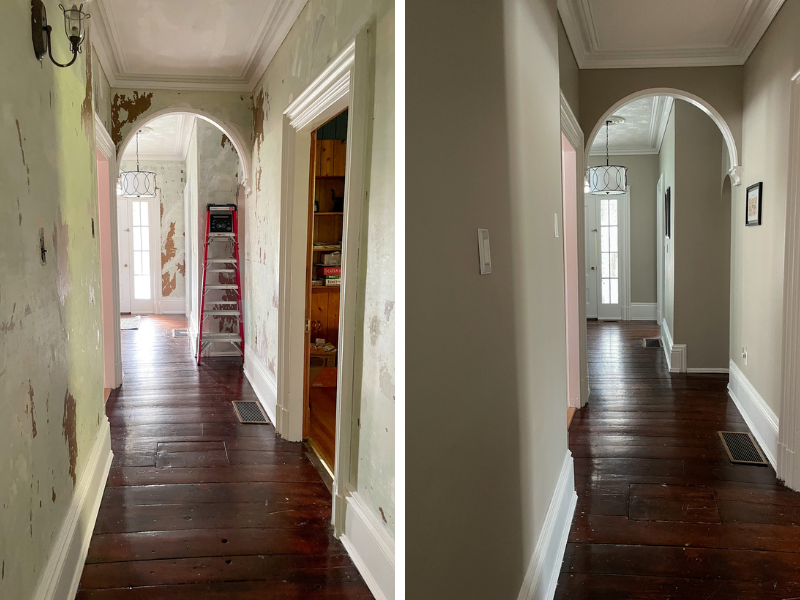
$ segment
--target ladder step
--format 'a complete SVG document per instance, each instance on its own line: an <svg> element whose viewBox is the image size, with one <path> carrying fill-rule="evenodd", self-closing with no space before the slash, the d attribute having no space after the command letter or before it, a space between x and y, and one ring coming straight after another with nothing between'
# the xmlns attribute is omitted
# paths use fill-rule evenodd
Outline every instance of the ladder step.
<svg viewBox="0 0 800 600"><path fill-rule="evenodd" d="M234 237L235 234L232 232L209 232L209 236L210 238L229 237Z"/></svg>
<svg viewBox="0 0 800 600"><path fill-rule="evenodd" d="M241 339L239 335L235 333L207 333L203 335L204 341L222 341L241 342Z"/></svg>
<svg viewBox="0 0 800 600"><path fill-rule="evenodd" d="M204 316L225 315L237 315L237 316L241 314L239 310L207 310L204 312Z"/></svg>
<svg viewBox="0 0 800 600"><path fill-rule="evenodd" d="M206 300L206 302L210 305L238 305L238 301L224 301L210 300Z"/></svg>
<svg viewBox="0 0 800 600"><path fill-rule="evenodd" d="M227 269L223 268L225 269L208 269L207 272L210 273L234 273L236 269Z"/></svg>
<svg viewBox="0 0 800 600"><path fill-rule="evenodd" d="M234 258L210 258L206 261L209 263L235 263L238 261Z"/></svg>
<svg viewBox="0 0 800 600"><path fill-rule="evenodd" d="M235 284L222 284L218 285L214 284L215 285L206 285L205 288L207 290L238 290L238 286Z"/></svg>

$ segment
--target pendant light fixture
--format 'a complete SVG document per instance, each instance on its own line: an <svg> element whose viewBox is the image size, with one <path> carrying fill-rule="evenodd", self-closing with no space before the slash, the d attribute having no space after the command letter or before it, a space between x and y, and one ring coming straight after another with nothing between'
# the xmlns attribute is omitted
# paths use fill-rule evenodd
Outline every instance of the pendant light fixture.
<svg viewBox="0 0 800 600"><path fill-rule="evenodd" d="M123 197L139 197L152 198L156 196L156 173L148 171L141 171L139 165L139 135L142 130L138 130L136 134L136 171L124 171L120 173L118 189Z"/></svg>
<svg viewBox="0 0 800 600"><path fill-rule="evenodd" d="M610 119L606 121L606 166L589 167L588 172L588 183L589 193L596 195L618 195L626 193L627 183L627 167L611 165L609 163L609 125L623 122L621 118L616 118L617 120Z"/></svg>

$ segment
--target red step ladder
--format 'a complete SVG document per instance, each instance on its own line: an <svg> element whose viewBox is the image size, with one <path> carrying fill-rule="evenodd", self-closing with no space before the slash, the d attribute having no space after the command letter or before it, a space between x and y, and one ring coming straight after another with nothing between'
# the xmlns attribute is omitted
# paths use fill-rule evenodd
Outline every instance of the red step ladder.
<svg viewBox="0 0 800 600"><path fill-rule="evenodd" d="M208 204L206 215L206 228L200 313L198 327L198 339L196 355L198 365L200 365L202 353L209 345L220 342L232 344L241 354L244 363L244 334L238 234L237 206L233 204L220 205ZM215 333L203 331L206 318L214 316L235 316L238 322L238 332L221 332ZM234 290L236 294L236 301L206 297ZM235 273L235 283L220 283L219 279L222 273ZM214 256L209 259L209 246L214 242L229 242L225 244L215 244ZM218 247L233 256L216 256ZM217 275L216 282L209 283L208 274ZM206 302L213 308L206 310Z"/></svg>

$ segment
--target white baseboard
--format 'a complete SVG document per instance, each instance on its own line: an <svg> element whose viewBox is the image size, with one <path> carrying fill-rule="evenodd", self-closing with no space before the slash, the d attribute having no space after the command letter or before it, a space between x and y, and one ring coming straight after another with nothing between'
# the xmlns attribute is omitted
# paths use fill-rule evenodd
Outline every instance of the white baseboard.
<svg viewBox="0 0 800 600"><path fill-rule="evenodd" d="M691 367L687 369L687 373L708 374L729 374L729 368L719 368L709 367L705 368L701 367Z"/></svg>
<svg viewBox="0 0 800 600"><path fill-rule="evenodd" d="M347 499L345 526L341 540L376 600L395 600L395 561L394 540L374 514L364 504L359 494L354 491Z"/></svg>
<svg viewBox="0 0 800 600"><path fill-rule="evenodd" d="M185 298L171 298L162 298L158 303L156 314L185 314L185 309L186 303Z"/></svg>
<svg viewBox="0 0 800 600"><path fill-rule="evenodd" d="M685 344L676 344L674 343L669 329L665 320L663 320L661 326L662 338L662 345L664 349L670 373L683 373L687 372L687 348Z"/></svg>
<svg viewBox="0 0 800 600"><path fill-rule="evenodd" d="M554 491L547 514L521 589L517 600L548 600L553 598L562 561L577 500L574 484L573 458L570 451L566 451L561 472Z"/></svg>
<svg viewBox="0 0 800 600"><path fill-rule="evenodd" d="M729 393L739 411L773 467L777 469L776 462L778 443L779 419L752 385L732 359L729 364L730 377L728 387Z"/></svg>
<svg viewBox="0 0 800 600"><path fill-rule="evenodd" d="M251 384L262 406L273 425L276 425L277 391L276 381L273 375L269 373L261 363L256 353L248 346L245 347L245 356L244 373Z"/></svg>
<svg viewBox="0 0 800 600"><path fill-rule="evenodd" d="M53 545L46 565L33 596L33 600L70 600L75 597L83 569L111 463L112 457L109 421L103 417L83 474L74 491L66 516Z"/></svg>
<svg viewBox="0 0 800 600"><path fill-rule="evenodd" d="M631 303L629 315L630 315L630 320L635 320L656 321L658 318L658 307L657 303Z"/></svg>

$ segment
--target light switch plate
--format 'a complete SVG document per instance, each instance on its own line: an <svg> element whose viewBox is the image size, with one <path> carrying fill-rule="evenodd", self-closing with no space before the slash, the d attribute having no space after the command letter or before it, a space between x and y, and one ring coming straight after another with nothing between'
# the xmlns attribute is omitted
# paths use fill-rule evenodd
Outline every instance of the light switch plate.
<svg viewBox="0 0 800 600"><path fill-rule="evenodd" d="M478 231L479 256L480 264L480 275L490 274L492 269L489 236L489 230L479 228Z"/></svg>
<svg viewBox="0 0 800 600"><path fill-rule="evenodd" d="M559 238L559 227L558 214L554 212L554 236L555 238Z"/></svg>

